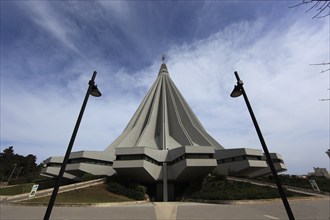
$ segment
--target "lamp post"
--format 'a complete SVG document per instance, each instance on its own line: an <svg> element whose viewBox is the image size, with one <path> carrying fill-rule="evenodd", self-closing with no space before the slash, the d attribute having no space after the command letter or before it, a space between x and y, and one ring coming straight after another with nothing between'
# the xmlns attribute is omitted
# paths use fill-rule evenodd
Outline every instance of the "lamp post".
<svg viewBox="0 0 330 220"><path fill-rule="evenodd" d="M14 164L14 167L9 177L6 185L8 185L10 180L11 180L11 178L16 168L17 164Z"/></svg>
<svg viewBox="0 0 330 220"><path fill-rule="evenodd" d="M89 82L89 86L86 93L80 112L69 143L63 162L54 187L44 218L44 220L48 220L51 214L53 206L55 202L56 198L65 170L66 166L68 162L69 158L75 139L76 135L78 131L81 120L88 100L90 94L91 95L97 97L101 97L101 93L98 89L97 86L94 81L97 73L98 72L94 71L91 79Z"/></svg>
<svg viewBox="0 0 330 220"><path fill-rule="evenodd" d="M16 180L17 180L23 168L24 167L21 167L15 179Z"/></svg>
<svg viewBox="0 0 330 220"><path fill-rule="evenodd" d="M276 183L277 188L281 197L283 204L286 210L288 216L290 220L294 220L295 219L292 211L289 204L280 181L278 177L277 173L267 147L260 129L247 96L244 89L243 85L243 81L241 81L237 72L235 71L234 73L236 77L237 81L237 86L236 84L230 96L234 98L243 95L245 101L251 117L253 122L260 141L266 157L267 161Z"/></svg>

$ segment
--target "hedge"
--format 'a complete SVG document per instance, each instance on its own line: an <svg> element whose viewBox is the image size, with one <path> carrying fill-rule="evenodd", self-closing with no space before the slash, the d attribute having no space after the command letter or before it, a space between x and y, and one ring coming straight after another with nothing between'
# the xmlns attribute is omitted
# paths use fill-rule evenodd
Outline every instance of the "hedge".
<svg viewBox="0 0 330 220"><path fill-rule="evenodd" d="M144 200L146 192L146 187L143 186L135 183L131 184L127 187L117 182L112 181L108 183L108 191L113 192L113 193L129 197L130 198L137 200Z"/></svg>

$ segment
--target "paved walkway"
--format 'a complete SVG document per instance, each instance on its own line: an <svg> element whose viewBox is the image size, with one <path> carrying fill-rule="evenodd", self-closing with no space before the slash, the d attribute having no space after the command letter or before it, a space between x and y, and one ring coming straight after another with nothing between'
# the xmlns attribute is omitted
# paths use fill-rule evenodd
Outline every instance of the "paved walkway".
<svg viewBox="0 0 330 220"><path fill-rule="evenodd" d="M163 220L226 220L230 219L241 220L261 220L288 219L284 207L279 200L274 202L259 204L244 204L226 205L216 204L194 203L183 202L153 203L127 204L123 205L119 204L113 205L106 207L54 207L51 217L51 219L62 220L89 220L93 219L102 220ZM321 199L298 201L290 201L290 205L297 220L330 220L330 199ZM45 206L24 206L0 205L0 220L37 220L43 218L46 208Z"/></svg>
<svg viewBox="0 0 330 220"><path fill-rule="evenodd" d="M213 204L186 202L133 202L119 203L97 204L93 206L79 207L54 207L51 217L51 219L94 219L137 220L141 219L146 220L152 219L157 220L195 220L204 219L208 220L223 219L233 219L242 220L247 219L251 220L268 219L288 219L282 203L280 199L275 200L251 201L237 201L230 204ZM313 219L320 220L330 220L330 199L329 195L325 195L315 194L319 197L294 199L289 199L290 205L297 220L302 219L309 220ZM0 220L42 219L46 210L46 206L18 206L7 203L26 199L29 193L26 194L8 197L0 203ZM86 187L96 184L100 184L100 180L95 180L90 182L76 185L66 186L60 190L67 191L78 188ZM52 189L37 192L38 196L44 196L51 193Z"/></svg>

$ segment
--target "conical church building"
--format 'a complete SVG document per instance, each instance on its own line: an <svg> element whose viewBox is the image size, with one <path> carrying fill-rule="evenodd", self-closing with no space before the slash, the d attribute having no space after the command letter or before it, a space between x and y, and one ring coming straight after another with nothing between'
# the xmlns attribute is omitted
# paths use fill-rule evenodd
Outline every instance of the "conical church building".
<svg viewBox="0 0 330 220"><path fill-rule="evenodd" d="M176 184L184 183L206 175L212 173L245 177L252 177L270 174L265 157L261 150L246 148L225 149L213 138L208 134L171 79L166 64L162 62L157 78L147 93L137 110L120 136L109 145L103 152L91 151L83 151L71 153L64 177L71 179L80 180L85 173L110 176L116 174L123 176L135 181L155 187L158 199L166 201L174 198ZM58 174L63 157L51 157L44 161L43 176L54 177ZM285 171L286 167L280 155L272 152L271 156L278 171Z"/></svg>
<svg viewBox="0 0 330 220"><path fill-rule="evenodd" d="M217 165L217 161L213 156L216 149L225 149L207 133L179 91L174 84L169 75L166 64L162 63L161 67L157 78L122 134L105 150L108 151L114 150L116 158L112 167L119 173L131 176L140 181L156 181L161 180L166 176L162 171L167 168L167 176L168 180L189 180L199 176L209 174Z"/></svg>

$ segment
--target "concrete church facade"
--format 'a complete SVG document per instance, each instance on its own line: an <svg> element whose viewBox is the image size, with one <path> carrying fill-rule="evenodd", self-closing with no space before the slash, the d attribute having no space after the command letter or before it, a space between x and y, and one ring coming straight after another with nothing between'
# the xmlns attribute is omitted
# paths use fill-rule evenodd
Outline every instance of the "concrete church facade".
<svg viewBox="0 0 330 220"><path fill-rule="evenodd" d="M135 113L121 135L115 140L103 151L88 151L72 152L64 174L65 178L79 181L86 172L95 175L111 176L116 174L124 176L141 183L157 185L157 191L162 191L163 200L173 197L173 188L176 183L188 182L197 178L205 176L210 173L247 177L253 177L265 175L271 173L267 165L266 159L261 150L246 148L226 149L208 134L171 79L166 64L162 62L158 76ZM64 157L49 157L44 163L41 175L52 177L57 177ZM272 153L271 157L278 172L285 171L286 167L280 154Z"/></svg>

